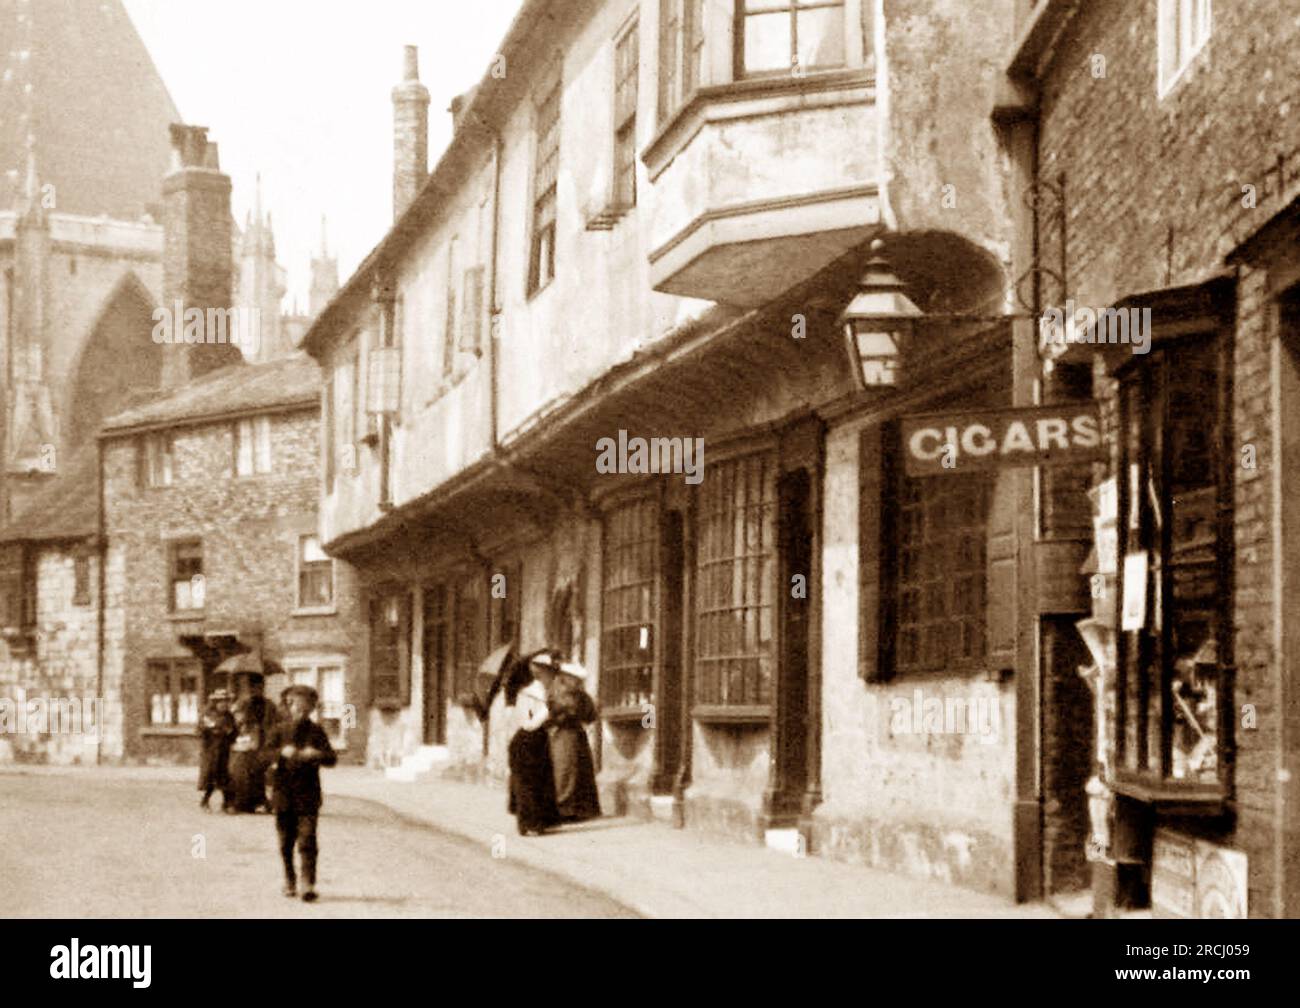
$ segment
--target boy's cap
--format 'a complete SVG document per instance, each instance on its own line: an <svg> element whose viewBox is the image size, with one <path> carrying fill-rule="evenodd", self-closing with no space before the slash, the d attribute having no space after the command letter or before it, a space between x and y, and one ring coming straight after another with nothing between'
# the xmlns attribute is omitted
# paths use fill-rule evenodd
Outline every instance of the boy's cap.
<svg viewBox="0 0 1300 1008"><path fill-rule="evenodd" d="M309 686L302 684L295 684L286 688L281 694L281 700L286 702L294 696L301 696L314 706L318 703L319 695L315 689Z"/></svg>

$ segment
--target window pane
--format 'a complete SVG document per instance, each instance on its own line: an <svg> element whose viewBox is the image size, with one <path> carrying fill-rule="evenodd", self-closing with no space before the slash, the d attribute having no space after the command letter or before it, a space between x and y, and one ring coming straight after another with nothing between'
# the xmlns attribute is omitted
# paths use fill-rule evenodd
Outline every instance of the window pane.
<svg viewBox="0 0 1300 1008"><path fill-rule="evenodd" d="M804 10L797 13L798 63L801 68L831 67L843 65L844 59L844 10L839 6Z"/></svg>
<svg viewBox="0 0 1300 1008"><path fill-rule="evenodd" d="M785 12L754 15L745 17L744 34L744 73L751 74L790 70L792 58L792 25L791 16Z"/></svg>

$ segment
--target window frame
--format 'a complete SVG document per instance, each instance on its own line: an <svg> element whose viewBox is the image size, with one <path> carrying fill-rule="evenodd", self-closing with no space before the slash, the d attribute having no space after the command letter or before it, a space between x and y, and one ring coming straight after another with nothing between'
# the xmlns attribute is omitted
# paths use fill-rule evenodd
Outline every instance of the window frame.
<svg viewBox="0 0 1300 1008"><path fill-rule="evenodd" d="M299 533L296 539L295 548L295 612L301 614L309 614L332 613L336 611L337 566L331 556L322 561L308 561L304 559L304 546L307 540L315 539L320 549L320 537L318 532ZM310 573L308 567L327 567L328 575L329 599L323 603L305 604L303 600L303 577Z"/></svg>
<svg viewBox="0 0 1300 1008"><path fill-rule="evenodd" d="M92 555L90 549L82 546L73 552L73 584L72 605L80 607L92 605L93 590L91 586L93 577Z"/></svg>
<svg viewBox="0 0 1300 1008"><path fill-rule="evenodd" d="M706 0L660 0L657 106L656 123L661 129L688 103L704 82L706 63Z"/></svg>
<svg viewBox="0 0 1300 1008"><path fill-rule="evenodd" d="M283 667L286 677L291 685L303 684L315 689L321 701L311 715L311 719L325 729L332 747L341 752L348 750L348 729L347 718L349 683L346 657L338 654L326 655L299 655L285 656ZM339 710L337 718L328 716L326 695L321 674L327 671L338 671L343 687ZM332 733L326 724L328 720L338 720L338 729Z"/></svg>
<svg viewBox="0 0 1300 1008"><path fill-rule="evenodd" d="M711 464L711 478L699 488L693 520L694 537L691 653L693 672L689 701L693 718L699 721L718 721L768 723L774 708L780 663L779 546L779 455L773 446L760 446L734 452ZM724 652L725 627L720 624L712 635L705 627L709 616L755 610L757 646L747 653ZM749 525L744 525L746 552L724 551L728 542L734 546L736 513L759 508L759 553L749 553ZM734 507L735 476L728 477L734 467L759 466L757 504L748 493L751 475L743 470L746 490L740 510ZM724 563L732 566L730 605L715 605L726 579L714 577L717 600L711 600L710 581L706 568L720 568ZM757 673L751 682L750 670L741 668L739 697L731 695L735 669L717 675L716 687L708 670L712 662L721 670L724 662L752 662ZM731 514L711 539L709 521L713 515ZM735 593L735 564L741 563L743 585L738 605ZM724 505L715 512L710 512L710 495L725 492ZM706 653L706 644L717 644L718 654ZM757 574L749 577L749 562L757 562ZM750 604L750 587L757 589L757 602ZM765 608L768 636L762 639ZM720 551L711 556L711 545Z"/></svg>
<svg viewBox="0 0 1300 1008"><path fill-rule="evenodd" d="M639 17L633 16L614 38L614 77L613 98L611 180L610 201L612 211L626 212L637 206L637 180L638 148L637 132L640 91L640 56ZM625 51L625 47L630 47L630 57Z"/></svg>
<svg viewBox="0 0 1300 1008"><path fill-rule="evenodd" d="M201 719L205 693L202 666L195 658L150 658L145 661L144 692L144 727L146 731L186 731L195 729ZM155 720L155 698L166 695L168 702L169 716L167 720ZM192 697L193 720L181 720L181 697ZM197 684L197 690L189 694L180 688L183 679L191 676ZM166 692L156 692L155 684L159 675L166 677Z"/></svg>
<svg viewBox="0 0 1300 1008"><path fill-rule="evenodd" d="M376 587L370 596L367 615L368 659L368 675L371 707L390 710L404 708L410 705L411 693L412 600L410 589L398 583Z"/></svg>
<svg viewBox="0 0 1300 1008"><path fill-rule="evenodd" d="M172 540L167 543L167 611L174 615L201 616L206 608L207 577L204 571L204 557L203 540L197 537ZM202 603L198 605L181 606L177 604L176 586L182 583L189 583L192 600L192 596L195 575L202 579ZM199 570L185 578L178 577L179 569L180 553L191 548L197 548Z"/></svg>
<svg viewBox="0 0 1300 1008"><path fill-rule="evenodd" d="M647 704L654 704L660 671L661 527L663 509L660 495L643 493L611 504L602 513L600 654L601 668L599 691L602 718L644 718ZM637 650L648 651L648 658L635 662L620 660L625 652L616 641L618 633L634 630L646 630L647 644L638 646ZM648 600L643 607L629 606L616 596L638 590L648 590ZM644 691L632 698L624 683L629 674L646 678ZM628 608L640 608L643 619L627 621ZM633 535L632 539L616 535L621 520Z"/></svg>
<svg viewBox="0 0 1300 1008"><path fill-rule="evenodd" d="M271 416L264 414L232 420L232 468L234 477L240 479L269 474L274 470L271 435ZM248 451L248 470L241 469L241 460L246 446ZM249 434L245 435L246 426Z"/></svg>
<svg viewBox="0 0 1300 1008"><path fill-rule="evenodd" d="M175 435L170 431L152 431L142 434L137 442L137 486L142 489L154 489L173 486L175 481Z"/></svg>
<svg viewBox="0 0 1300 1008"><path fill-rule="evenodd" d="M786 77L799 77L809 74L848 68L850 64L848 35L850 6L847 0L783 0L782 5L776 6L778 0L763 0L770 5L762 10L752 11L747 9L747 4L753 0L734 0L733 54L733 81L742 81ZM787 12L790 17L790 61L784 68L752 71L746 70L746 21L752 17L774 15ZM838 8L841 14L841 54L838 62L804 66L798 62L799 45L798 26L800 12Z"/></svg>
<svg viewBox="0 0 1300 1008"><path fill-rule="evenodd" d="M1159 98L1165 98L1183 78L1199 54L1206 46L1213 32L1213 15L1212 0L1157 0L1156 8L1157 26L1156 60L1157 64L1157 93Z"/></svg>
<svg viewBox="0 0 1300 1008"><path fill-rule="evenodd" d="M563 81L560 67L547 72L533 100L533 161L530 181L528 270L526 281L526 296L531 298L549 286L556 273L556 250L558 211L558 186L562 123Z"/></svg>
<svg viewBox="0 0 1300 1008"><path fill-rule="evenodd" d="M472 694L478 684L477 677L480 667L490 651L489 642L491 610L490 581L484 569L473 567L452 575L446 582L451 636L450 647L450 696L457 700ZM476 612L469 612L466 601L472 592L477 594Z"/></svg>
<svg viewBox="0 0 1300 1008"><path fill-rule="evenodd" d="M1117 455L1118 539L1114 623L1116 630L1115 714L1110 741L1114 754L1109 785L1126 796L1195 814L1216 814L1233 795L1235 762L1233 633L1234 559L1234 459L1232 401L1233 334L1231 324L1206 320L1154 341L1148 354L1130 360L1117 370ZM1216 365L1212 456L1215 553L1216 604L1207 610L1216 623L1215 780L1173 778L1173 745L1176 717L1173 700L1174 666L1179 658L1173 647L1175 549L1172 493L1165 492L1152 502L1151 494L1139 492L1137 502L1131 498L1128 395L1136 386L1143 402L1137 465L1156 462L1163 488L1171 487L1170 416L1170 373L1176 370L1178 352L1199 348L1210 350ZM1146 627L1152 623L1152 610L1158 607L1158 648L1149 630L1123 631L1125 563L1133 537L1130 512L1136 502L1139 521L1136 546L1150 553L1158 549L1160 557L1148 559L1147 572ZM1153 771L1150 757L1151 661L1159 660L1159 751ZM1135 767L1127 766L1130 718L1134 718ZM1130 710L1129 685L1134 678L1136 690L1137 710ZM1135 646L1138 650L1132 669L1129 660Z"/></svg>

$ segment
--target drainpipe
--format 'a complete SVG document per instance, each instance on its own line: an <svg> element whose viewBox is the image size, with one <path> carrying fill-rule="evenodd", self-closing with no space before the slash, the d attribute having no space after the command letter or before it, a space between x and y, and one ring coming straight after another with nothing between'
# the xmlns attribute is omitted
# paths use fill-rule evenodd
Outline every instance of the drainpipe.
<svg viewBox="0 0 1300 1008"><path fill-rule="evenodd" d="M480 123L493 139L493 200L490 273L488 302L489 306L489 330L487 342L490 376L489 408L490 414L490 449L494 456L499 451L498 384L498 360L497 337L500 308L498 304L498 253L500 224L501 158L504 145L499 132L488 126L480 118Z"/></svg>
<svg viewBox="0 0 1300 1008"><path fill-rule="evenodd" d="M105 503L104 457L104 441L98 438L96 443L97 461L97 506L96 555L98 560L97 599L96 697L106 700L100 712L103 720L107 720L107 700L104 696L104 677L106 626L106 565L107 549ZM98 725L99 740L96 749L96 765L101 765L105 743L105 723ZM126 714L123 705L123 719Z"/></svg>

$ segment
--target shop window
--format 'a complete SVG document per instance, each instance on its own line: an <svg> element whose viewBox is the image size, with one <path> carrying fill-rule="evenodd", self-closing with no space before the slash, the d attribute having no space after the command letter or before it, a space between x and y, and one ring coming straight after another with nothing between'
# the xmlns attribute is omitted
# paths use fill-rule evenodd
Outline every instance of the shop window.
<svg viewBox="0 0 1300 1008"><path fill-rule="evenodd" d="M312 534L299 537L297 557L298 582L297 595L297 608L302 609L329 609L333 607L334 593L334 562L321 548L319 536Z"/></svg>
<svg viewBox="0 0 1300 1008"><path fill-rule="evenodd" d="M369 610L370 668L371 704L377 707L390 709L407 706L410 701L410 650L411 600L409 592L397 587L381 592L371 599Z"/></svg>
<svg viewBox="0 0 1300 1008"><path fill-rule="evenodd" d="M773 627L776 568L776 537L775 456L763 452L711 464L710 478L701 485L697 527L695 706L697 715L705 708L749 708L756 714L771 703L775 656Z"/></svg>
<svg viewBox="0 0 1300 1008"><path fill-rule="evenodd" d="M337 749L345 749L347 744L347 731L351 723L345 704L345 679L344 666L341 659L318 660L295 659L286 663L286 671L293 685L306 685L316 690L319 698L319 703L311 718L323 727L333 746Z"/></svg>
<svg viewBox="0 0 1300 1008"><path fill-rule="evenodd" d="M658 120L661 125L687 102L702 80L704 42L704 0L660 0L659 84L658 103Z"/></svg>
<svg viewBox="0 0 1300 1008"><path fill-rule="evenodd" d="M1158 789L1219 791L1227 785L1225 755L1230 743L1226 671L1230 644L1227 601L1231 596L1231 481L1229 401L1226 385L1228 341L1208 335L1172 342L1131 363L1120 375L1119 582L1117 601L1119 623L1116 756L1118 778Z"/></svg>
<svg viewBox="0 0 1300 1008"><path fill-rule="evenodd" d="M840 0L737 0L735 71L736 79L837 68L845 65L845 4Z"/></svg>
<svg viewBox="0 0 1300 1008"><path fill-rule="evenodd" d="M894 527L882 540L882 553L890 555L892 579L881 596L892 610L881 614L880 625L885 633L892 633L892 667L886 669L886 675L982 669L986 651L986 541L990 486L987 474L975 473L911 478L901 472L897 474Z"/></svg>
<svg viewBox="0 0 1300 1008"><path fill-rule="evenodd" d="M204 609L206 588L203 566L203 551L201 542L196 540L171 543L169 561L170 607L173 612Z"/></svg>
<svg viewBox="0 0 1300 1008"><path fill-rule="evenodd" d="M601 661L601 705L610 710L634 710L639 713L653 698L657 620L656 589L659 509L655 500L638 500L609 511L604 520L602 584Z"/></svg>
<svg viewBox="0 0 1300 1008"><path fill-rule="evenodd" d="M198 663L191 660L150 660L146 666L146 686L148 701L148 724L153 727L183 727L197 725L201 690L201 672Z"/></svg>

